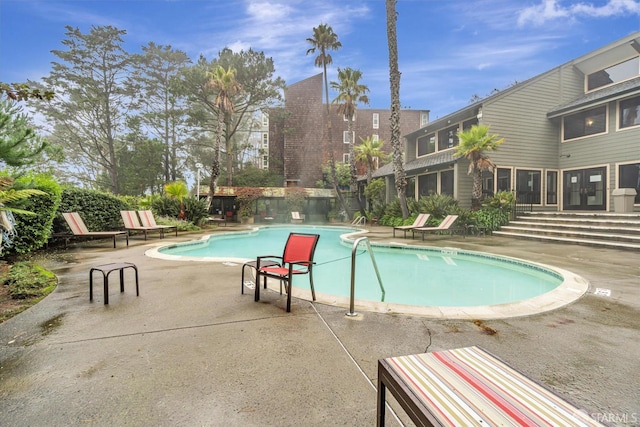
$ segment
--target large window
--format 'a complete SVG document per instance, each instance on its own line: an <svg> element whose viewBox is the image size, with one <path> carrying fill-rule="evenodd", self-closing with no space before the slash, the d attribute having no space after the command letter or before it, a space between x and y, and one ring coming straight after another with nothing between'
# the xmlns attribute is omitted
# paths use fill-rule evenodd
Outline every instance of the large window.
<svg viewBox="0 0 640 427"><path fill-rule="evenodd" d="M262 136L262 147L264 148L268 148L269 144L269 134L266 132L264 132Z"/></svg>
<svg viewBox="0 0 640 427"><path fill-rule="evenodd" d="M511 169L503 168L497 168L497 191L512 191L511 176Z"/></svg>
<svg viewBox="0 0 640 427"><path fill-rule="evenodd" d="M608 85L632 78L640 74L640 62L639 57L635 57L626 61L598 71L590 74L587 77L587 90L589 91Z"/></svg>
<svg viewBox="0 0 640 427"><path fill-rule="evenodd" d="M619 129L630 127L640 125L640 96L638 96L633 98L627 99L619 102Z"/></svg>
<svg viewBox="0 0 640 427"><path fill-rule="evenodd" d="M606 105L589 110L581 112L564 117L563 124L564 134L562 139L567 140L603 133L606 132Z"/></svg>
<svg viewBox="0 0 640 427"><path fill-rule="evenodd" d="M417 139L417 155L418 157L433 153L436 151L435 144L435 134L431 134Z"/></svg>
<svg viewBox="0 0 640 427"><path fill-rule="evenodd" d="M524 203L541 204L541 171L537 170L524 170L520 169L516 171L516 196L519 202Z"/></svg>
<svg viewBox="0 0 640 427"><path fill-rule="evenodd" d="M458 125L453 126L438 132L438 150L443 150L454 147L458 145L458 135L457 137L458 129Z"/></svg>
<svg viewBox="0 0 640 427"><path fill-rule="evenodd" d="M471 127L478 124L478 119L476 118L474 118L463 122L463 131L469 130Z"/></svg>
<svg viewBox="0 0 640 427"><path fill-rule="evenodd" d="M618 177L618 188L634 188L637 192L634 203L636 204L640 204L640 163L635 163L633 164L627 164L619 166Z"/></svg>
<svg viewBox="0 0 640 427"><path fill-rule="evenodd" d="M418 177L418 191L420 197L427 196L433 194L437 194L437 173L430 173L432 174L422 175Z"/></svg>
<svg viewBox="0 0 640 427"><path fill-rule="evenodd" d="M454 197L454 170L448 170L440 173L441 185L441 189L440 193Z"/></svg>

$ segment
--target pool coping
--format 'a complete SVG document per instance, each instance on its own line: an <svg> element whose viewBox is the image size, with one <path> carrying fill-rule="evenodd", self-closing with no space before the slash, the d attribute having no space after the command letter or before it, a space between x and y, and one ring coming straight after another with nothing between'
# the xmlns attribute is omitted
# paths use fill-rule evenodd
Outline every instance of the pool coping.
<svg viewBox="0 0 640 427"><path fill-rule="evenodd" d="M534 297L511 303L479 306L421 306L362 300L354 300L354 314L360 311L378 313L410 315L438 319L499 319L529 316L561 308L578 300L589 290L590 284L586 279L570 271L557 267L528 260L483 252L479 252L451 247L446 248L418 246L394 241L390 242L370 242L372 246L395 248L404 248L430 251L456 251L471 255L486 254L490 257L538 267L556 273L562 277L562 283L551 291ZM160 249L168 246L188 244L190 242L166 244L160 243L145 251L145 255L153 258L177 261L200 262L217 262L230 265L242 264L253 259L229 257L192 257L177 255L169 255L158 252ZM316 302L327 305L341 307L350 310L350 298L316 292ZM367 232L365 229L340 235L343 243L352 243L359 237L365 237ZM293 287L292 297L312 301L311 290ZM197 244L208 239L212 236L218 236L222 234L236 234L237 230L223 233L209 234L191 242ZM280 292L280 286L278 280L270 279L267 286L271 291ZM256 227L242 232L254 232L263 227Z"/></svg>

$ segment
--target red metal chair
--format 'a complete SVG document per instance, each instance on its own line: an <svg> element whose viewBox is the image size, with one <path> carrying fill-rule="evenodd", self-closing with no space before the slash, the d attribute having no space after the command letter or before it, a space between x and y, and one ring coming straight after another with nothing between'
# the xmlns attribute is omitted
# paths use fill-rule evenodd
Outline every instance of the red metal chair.
<svg viewBox="0 0 640 427"><path fill-rule="evenodd" d="M312 268L315 263L313 260L315 249L320 236L316 234L294 233L290 233L285 246L284 251L282 256L269 255L262 256L258 256L256 262L255 301L260 301L260 278L264 276L266 288L266 277L273 278L280 280L282 292L282 282L285 282L285 287L287 295L286 311L290 313L292 283L294 275L309 274L310 286L312 294L312 298L315 302L315 292L313 283ZM264 263L273 261L278 260L278 264L274 266L262 266Z"/></svg>

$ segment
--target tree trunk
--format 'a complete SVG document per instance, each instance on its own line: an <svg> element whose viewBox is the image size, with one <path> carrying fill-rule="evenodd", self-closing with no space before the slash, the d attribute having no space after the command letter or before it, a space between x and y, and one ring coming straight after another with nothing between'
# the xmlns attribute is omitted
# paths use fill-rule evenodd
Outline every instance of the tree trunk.
<svg viewBox="0 0 640 427"><path fill-rule="evenodd" d="M400 84L400 73L398 69L398 57L396 27L397 13L395 8L396 0L386 0L387 30L389 53L390 83L391 99L391 115L390 119L391 131L391 144L393 152L393 160L395 183L397 194L404 219L408 218L409 214L406 197L406 174L403 165L403 149L400 138L400 100L399 96Z"/></svg>

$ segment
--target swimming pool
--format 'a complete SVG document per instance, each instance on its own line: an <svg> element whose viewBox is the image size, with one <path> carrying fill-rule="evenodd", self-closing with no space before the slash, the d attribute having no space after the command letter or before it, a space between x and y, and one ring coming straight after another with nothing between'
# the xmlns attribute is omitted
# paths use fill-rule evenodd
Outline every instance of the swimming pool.
<svg viewBox="0 0 640 427"><path fill-rule="evenodd" d="M394 243L382 244L371 244L385 289L384 302L369 255L359 248L356 266L355 296L361 308L379 311L425 312L425 310L456 317L478 312L478 308L493 313L485 317L508 317L531 313L531 302L538 299L538 305L556 307L558 294L562 294L562 301L575 299L586 292L586 281L564 270L522 260L451 248L419 247ZM146 255L176 260L223 261L237 263L255 259L258 255L281 254L289 232L294 231L321 234L315 257L314 282L319 301L342 305L348 300L350 289L351 253L353 240L363 235L361 230L343 227L301 226L267 226L244 232L225 233L208 236L198 241L169 245L148 251ZM294 281L294 296L304 296L309 290L308 276L302 276Z"/></svg>

